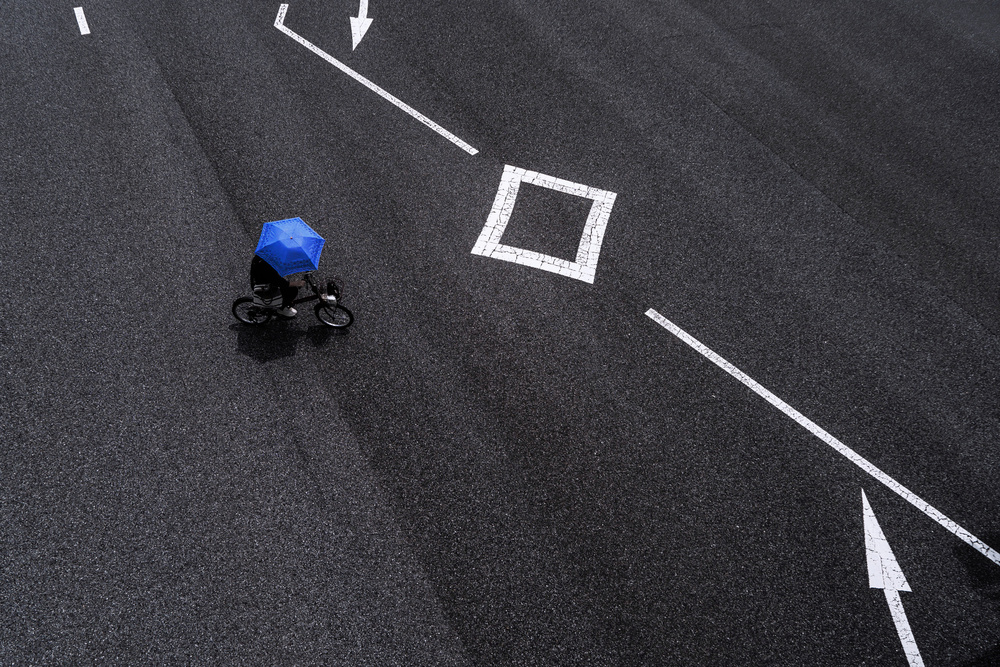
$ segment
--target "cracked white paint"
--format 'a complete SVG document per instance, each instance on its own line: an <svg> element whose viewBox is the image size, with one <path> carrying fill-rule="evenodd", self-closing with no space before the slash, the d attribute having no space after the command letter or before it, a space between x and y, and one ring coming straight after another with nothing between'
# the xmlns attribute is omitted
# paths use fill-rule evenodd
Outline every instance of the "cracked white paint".
<svg viewBox="0 0 1000 667"><path fill-rule="evenodd" d="M870 588L883 589L896 630L910 667L923 667L924 663L904 610L899 591L912 591L898 563L878 522L864 491L862 491L864 527L869 581Z"/></svg>
<svg viewBox="0 0 1000 667"><path fill-rule="evenodd" d="M869 584L871 588L888 589L899 591L911 591L907 581L901 570L863 490L862 493L865 540L869 578Z"/></svg>
<svg viewBox="0 0 1000 667"><path fill-rule="evenodd" d="M494 203L485 225L471 253L556 273L592 284L595 278L599 256L610 214L616 197L616 193L571 182L506 164ZM511 215L521 182L593 200L577 251L575 261L570 261L524 249L505 245L500 242Z"/></svg>
<svg viewBox="0 0 1000 667"><path fill-rule="evenodd" d="M910 667L924 667L923 661L903 608L899 592L893 589L886 588L884 592L897 632Z"/></svg>

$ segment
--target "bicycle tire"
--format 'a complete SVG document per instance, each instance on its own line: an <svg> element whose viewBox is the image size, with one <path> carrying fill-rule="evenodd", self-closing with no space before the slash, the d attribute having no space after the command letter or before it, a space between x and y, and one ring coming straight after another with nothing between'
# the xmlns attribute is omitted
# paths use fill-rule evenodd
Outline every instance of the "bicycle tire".
<svg viewBox="0 0 1000 667"><path fill-rule="evenodd" d="M267 323L272 317L273 313L271 310L259 307L253 303L253 297L245 296L237 299L233 302L232 309L232 313L236 319L245 324L252 325L259 325Z"/></svg>
<svg viewBox="0 0 1000 667"><path fill-rule="evenodd" d="M348 327L352 324L354 317L352 312L345 307L339 304L331 306L326 304L317 304L314 309L315 315L319 321L328 326L335 328L344 328Z"/></svg>

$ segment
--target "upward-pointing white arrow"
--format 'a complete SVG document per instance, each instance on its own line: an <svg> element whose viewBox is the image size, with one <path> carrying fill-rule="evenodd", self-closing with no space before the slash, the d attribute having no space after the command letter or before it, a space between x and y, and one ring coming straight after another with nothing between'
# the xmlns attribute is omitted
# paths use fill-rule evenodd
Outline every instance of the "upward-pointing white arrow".
<svg viewBox="0 0 1000 667"><path fill-rule="evenodd" d="M883 589L899 637L910 667L925 667L904 611L899 591L912 591L909 586L890 547L865 494L862 489L866 553L870 587Z"/></svg>
<svg viewBox="0 0 1000 667"><path fill-rule="evenodd" d="M368 0L360 0L359 17L350 17L352 32L352 42L353 40L352 50L354 50L360 42L371 25L374 20L367 17L368 5Z"/></svg>

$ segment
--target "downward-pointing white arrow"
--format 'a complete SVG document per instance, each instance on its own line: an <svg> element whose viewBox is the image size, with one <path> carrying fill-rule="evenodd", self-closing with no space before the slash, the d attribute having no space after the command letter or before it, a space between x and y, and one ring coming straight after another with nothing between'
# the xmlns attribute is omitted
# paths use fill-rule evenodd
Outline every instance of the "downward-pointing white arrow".
<svg viewBox="0 0 1000 667"><path fill-rule="evenodd" d="M866 552L870 587L883 589L899 637L910 667L925 667L904 611L899 591L912 591L905 578L868 501L864 491L862 491Z"/></svg>
<svg viewBox="0 0 1000 667"><path fill-rule="evenodd" d="M367 17L368 5L368 0L360 0L359 17L350 17L353 43L352 50L356 49L358 45L371 25L373 20Z"/></svg>

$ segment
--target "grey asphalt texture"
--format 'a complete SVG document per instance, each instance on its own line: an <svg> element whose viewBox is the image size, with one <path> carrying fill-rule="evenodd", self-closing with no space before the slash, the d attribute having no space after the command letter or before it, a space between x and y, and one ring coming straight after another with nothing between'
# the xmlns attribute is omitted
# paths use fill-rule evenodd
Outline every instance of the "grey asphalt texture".
<svg viewBox="0 0 1000 667"><path fill-rule="evenodd" d="M482 151L471 157L274 28L278 1L0 2L0 398L0 664L631 665L906 665L883 593L868 587L861 495L865 491L912 590L901 598L927 665L1000 665L1000 569L645 316L654 308L985 542L1000 549L1000 8L991 1L734 0L369 3L373 26L352 53L349 22L357 1L292 0L284 24ZM507 164L617 193L593 284L472 254ZM228 308L246 290L249 261L263 222L299 215L327 239L319 273L340 278L357 321L345 335L323 327L309 313L257 329L237 324ZM587 211L586 201L524 185L503 241L571 260ZM85 8L92 34L80 35L72 7Z"/></svg>

